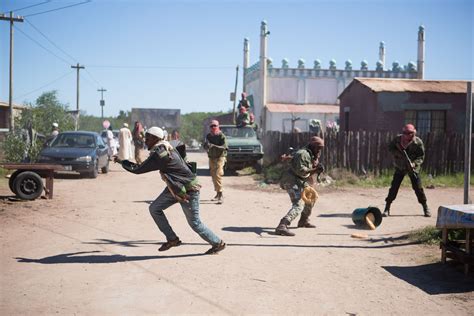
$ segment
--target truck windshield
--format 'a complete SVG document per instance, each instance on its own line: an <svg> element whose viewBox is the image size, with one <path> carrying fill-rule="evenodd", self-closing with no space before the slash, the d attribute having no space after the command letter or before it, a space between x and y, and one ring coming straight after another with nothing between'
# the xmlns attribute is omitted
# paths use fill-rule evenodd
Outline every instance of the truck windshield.
<svg viewBox="0 0 474 316"><path fill-rule="evenodd" d="M236 128L238 127L221 126L221 130L227 138L255 138L256 136L255 131L250 127L244 127Z"/></svg>

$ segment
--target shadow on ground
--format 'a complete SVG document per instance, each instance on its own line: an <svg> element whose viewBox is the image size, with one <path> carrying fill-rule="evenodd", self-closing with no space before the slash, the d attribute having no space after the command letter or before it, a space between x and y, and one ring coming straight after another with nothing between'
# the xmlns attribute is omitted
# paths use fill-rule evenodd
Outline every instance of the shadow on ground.
<svg viewBox="0 0 474 316"><path fill-rule="evenodd" d="M54 264L86 263L91 264L104 264L125 262L134 261L141 261L145 260L158 259L177 258L201 256L205 254L189 254L183 255L161 256L128 256L116 254L110 255L89 255L92 253L98 253L102 251L91 251L89 252L82 252L68 253L36 259L24 258L19 257L15 258L18 262L25 263ZM82 255L84 254L90 254L88 255Z"/></svg>
<svg viewBox="0 0 474 316"><path fill-rule="evenodd" d="M472 275L466 276L459 270L455 269L456 263L450 261L449 264L444 265L440 263L434 263L417 266L402 267L398 266L383 266L383 268L394 276L412 285L417 287L428 294L432 295L441 294L467 293L468 292L474 291L474 279Z"/></svg>

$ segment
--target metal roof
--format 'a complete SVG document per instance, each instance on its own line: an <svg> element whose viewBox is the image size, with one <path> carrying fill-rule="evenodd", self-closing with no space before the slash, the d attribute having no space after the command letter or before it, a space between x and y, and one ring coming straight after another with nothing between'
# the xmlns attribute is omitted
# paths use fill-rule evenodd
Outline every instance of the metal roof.
<svg viewBox="0 0 474 316"><path fill-rule="evenodd" d="M429 80L407 79L392 79L370 78L354 78L354 81L357 81L366 86L375 92L422 92L445 93L466 93L467 89L467 81L441 80Z"/></svg>
<svg viewBox="0 0 474 316"><path fill-rule="evenodd" d="M339 109L340 109L339 105L312 104L305 104L301 105L293 104L275 103L271 103L266 105L268 111L274 113L278 112L285 113L339 113Z"/></svg>

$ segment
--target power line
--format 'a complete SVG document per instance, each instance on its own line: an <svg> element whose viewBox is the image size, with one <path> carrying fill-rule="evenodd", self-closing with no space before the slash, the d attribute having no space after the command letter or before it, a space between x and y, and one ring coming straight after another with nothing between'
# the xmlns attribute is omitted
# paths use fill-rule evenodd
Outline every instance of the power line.
<svg viewBox="0 0 474 316"><path fill-rule="evenodd" d="M102 86L102 84L97 80L95 78L87 69L84 69L93 81L95 81L95 83L96 83L100 86Z"/></svg>
<svg viewBox="0 0 474 316"><path fill-rule="evenodd" d="M42 86L38 88L15 98L14 100L17 100L33 93L43 89L48 86L54 83L55 83L60 80L74 72L74 70L71 70L65 74Z"/></svg>
<svg viewBox="0 0 474 316"><path fill-rule="evenodd" d="M50 43L60 51L67 56L74 62L77 62L77 59L72 56L65 51L56 44L41 31L34 25L28 20L26 19L24 20L31 26L39 33Z"/></svg>
<svg viewBox="0 0 474 316"><path fill-rule="evenodd" d="M69 65L70 65L70 62L59 56L44 46L27 34L20 29L16 27L14 28L32 41L45 50L56 57L64 62Z"/></svg>
<svg viewBox="0 0 474 316"><path fill-rule="evenodd" d="M68 8L85 4L90 2L93 0L85 0L87 1L83 1L83 2L70 5L62 7L49 10L41 12L30 14L25 16L25 17L29 17L43 14L47 13L64 9Z"/></svg>
<svg viewBox="0 0 474 316"><path fill-rule="evenodd" d="M214 69L233 69L236 67L234 66L179 66L181 67L173 66L169 66L147 65L134 65L136 66L130 65L131 66L123 65L125 66L119 65L88 65L89 68L107 68L128 69L198 69L196 70L203 69L207 70Z"/></svg>
<svg viewBox="0 0 474 316"><path fill-rule="evenodd" d="M4 13L7 13L11 11L16 12L30 8L45 4L51 2L51 0L49 0L39 3L35 4L20 8L12 10L7 11Z"/></svg>

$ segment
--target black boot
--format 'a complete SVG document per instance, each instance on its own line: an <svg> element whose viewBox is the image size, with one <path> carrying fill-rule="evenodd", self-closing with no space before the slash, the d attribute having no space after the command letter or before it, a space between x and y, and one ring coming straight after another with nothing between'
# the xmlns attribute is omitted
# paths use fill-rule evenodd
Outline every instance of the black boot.
<svg viewBox="0 0 474 316"><path fill-rule="evenodd" d="M426 203L424 203L422 204L423 208L424 216L427 217L431 217L431 213L429 209L429 208Z"/></svg>
<svg viewBox="0 0 474 316"><path fill-rule="evenodd" d="M310 223L309 220L309 215L302 213L299 221L297 227L302 228L315 228L316 226Z"/></svg>
<svg viewBox="0 0 474 316"><path fill-rule="evenodd" d="M290 231L289 230L287 226L291 223L286 219L284 217L280 222L276 229L275 228L275 233L279 235L286 236L295 236L295 234Z"/></svg>
<svg viewBox="0 0 474 316"><path fill-rule="evenodd" d="M387 203L385 207L384 211L382 215L383 217L387 217L390 216L390 203Z"/></svg>

